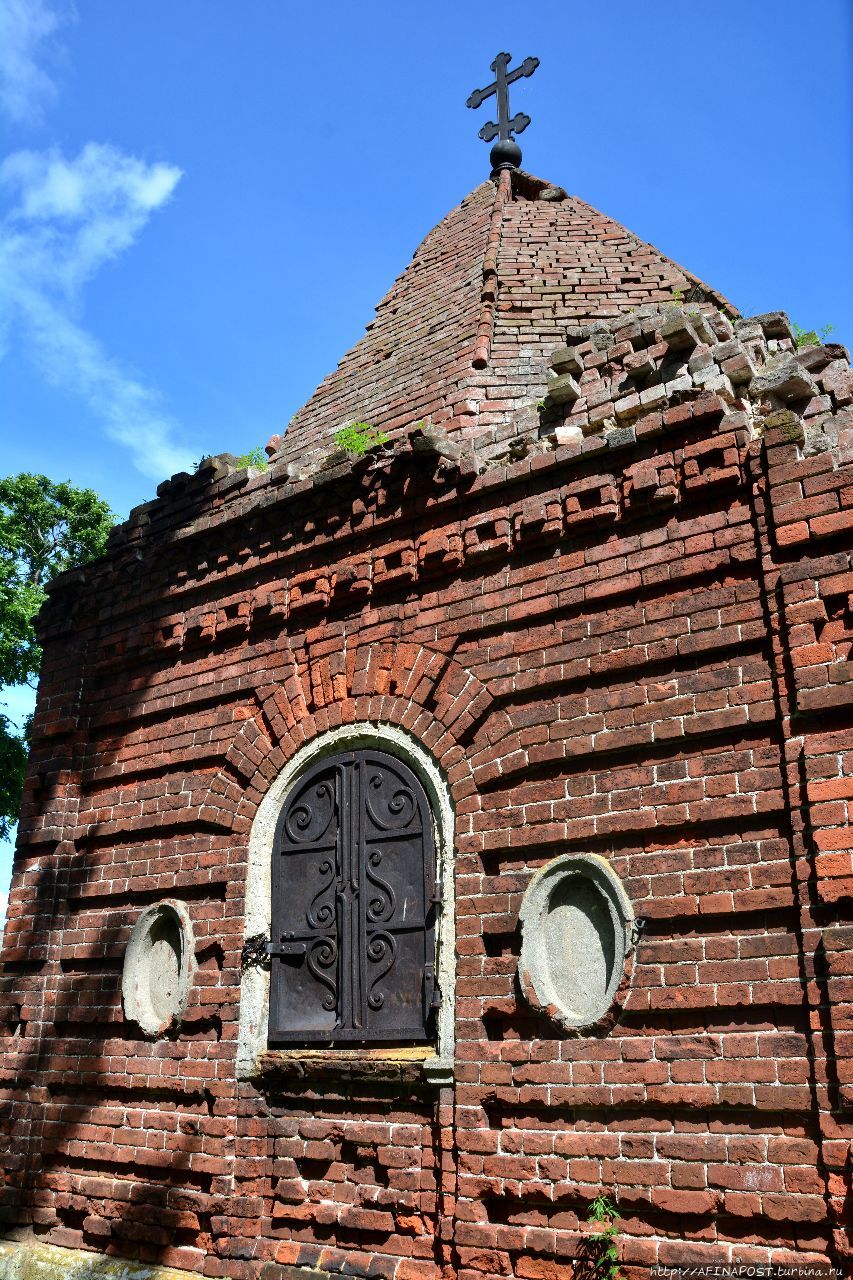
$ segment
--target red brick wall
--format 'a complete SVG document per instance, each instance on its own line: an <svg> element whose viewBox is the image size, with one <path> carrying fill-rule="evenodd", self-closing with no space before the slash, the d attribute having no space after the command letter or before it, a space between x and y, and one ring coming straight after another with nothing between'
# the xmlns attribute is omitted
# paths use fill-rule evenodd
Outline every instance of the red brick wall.
<svg viewBox="0 0 853 1280"><path fill-rule="evenodd" d="M544 405L530 455L485 467L399 446L294 482L281 462L260 476L217 465L166 485L114 535L109 557L56 588L43 620L45 658L0 977L0 1094L7 1103L0 1210L8 1227L49 1239L254 1280L263 1265L297 1263L362 1275L570 1278L591 1199L604 1190L618 1198L620 1251L627 1277L645 1275L651 1263L847 1261L853 1123L850 798L851 792L851 376L837 349L794 356L780 316L732 327L708 307L706 318L641 310L604 330L576 331L577 397ZM456 1084L452 1090L425 1084L417 1067L368 1055L356 1069L314 1059L255 1083L234 1081L248 832L262 797L296 750L332 726L363 721L402 725L433 755L453 795L458 926ZM565 850L603 854L623 881L645 926L612 1015L594 1034L572 1037L523 1004L516 980L518 907L532 871ZM167 896L186 900L193 920L199 966L182 1028L154 1042L123 1021L119 996L123 950L140 909Z"/></svg>

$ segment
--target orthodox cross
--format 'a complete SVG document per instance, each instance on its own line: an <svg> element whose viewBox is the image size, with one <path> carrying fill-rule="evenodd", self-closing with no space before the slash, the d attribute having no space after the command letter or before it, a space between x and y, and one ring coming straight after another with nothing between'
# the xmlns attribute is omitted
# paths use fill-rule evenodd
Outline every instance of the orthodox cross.
<svg viewBox="0 0 853 1280"><path fill-rule="evenodd" d="M511 73L507 71L512 56L508 53L499 53L491 65L496 77L494 82L485 88L473 90L466 103L469 108L476 108L493 95L497 96L498 123L489 122L482 127L477 136L487 142L498 139L490 155L494 172L507 168L517 168L521 160L521 151L513 136L522 132L530 123L530 117L520 112L510 119L508 86L520 78L531 76L539 64L539 58L529 57Z"/></svg>

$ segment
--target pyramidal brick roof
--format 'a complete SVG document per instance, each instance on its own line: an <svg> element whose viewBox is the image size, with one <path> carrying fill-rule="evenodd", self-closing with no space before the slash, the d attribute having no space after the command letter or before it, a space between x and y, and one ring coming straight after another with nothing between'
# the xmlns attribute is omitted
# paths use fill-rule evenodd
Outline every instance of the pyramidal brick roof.
<svg viewBox="0 0 853 1280"><path fill-rule="evenodd" d="M564 342L567 325L610 319L645 304L668 300L680 288L695 301L707 300L733 313L732 304L684 268L584 201L529 175L507 171L477 187L426 236L408 266L381 301L364 337L350 350L295 417L283 438L273 438L277 458L299 465L334 450L334 434L354 422L366 422L395 438L423 423L465 434L465 444L483 457L499 453L509 440L532 428L538 401L545 395L549 354Z"/></svg>

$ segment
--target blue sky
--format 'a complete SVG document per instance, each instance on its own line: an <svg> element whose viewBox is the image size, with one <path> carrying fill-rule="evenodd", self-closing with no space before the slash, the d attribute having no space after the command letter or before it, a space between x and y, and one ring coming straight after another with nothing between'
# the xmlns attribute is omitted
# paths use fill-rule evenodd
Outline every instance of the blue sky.
<svg viewBox="0 0 853 1280"><path fill-rule="evenodd" d="M518 1L295 5L279 0L127 0L0 0L0 433L2 474L35 470L97 489L120 515L152 496L159 480L207 452L245 452L281 429L361 332L377 302L427 231L488 173L488 147L476 137L491 109L466 110L467 94L490 81L489 64L500 49L542 59L536 75L517 86L512 105L534 119L522 139L525 168L585 198L720 289L745 313L781 308L808 329L832 323L836 340L853 343L852 15L849 0L686 3L680 0L581 5L540 0L521 14ZM9 848L0 846L0 898L9 879ZM16 714L27 702L13 691L5 697Z"/></svg>

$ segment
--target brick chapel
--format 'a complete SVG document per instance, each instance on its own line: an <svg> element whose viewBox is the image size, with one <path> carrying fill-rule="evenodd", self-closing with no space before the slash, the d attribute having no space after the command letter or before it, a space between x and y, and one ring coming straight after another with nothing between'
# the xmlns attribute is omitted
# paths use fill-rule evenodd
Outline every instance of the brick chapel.
<svg viewBox="0 0 853 1280"><path fill-rule="evenodd" d="M799 345L783 312L743 319L723 296L580 198L524 172L511 148L498 149L496 169L428 234L358 342L268 450L268 467L240 467L226 454L173 477L113 531L106 556L55 581L39 623L44 656L0 973L0 1276L315 1280L336 1275L401 1280L575 1280L600 1274L601 1238L589 1208L602 1195L612 1202L620 1275L635 1280L675 1267L812 1267L812 1274L853 1274L853 844L847 818L853 794L853 375L840 345Z"/></svg>

